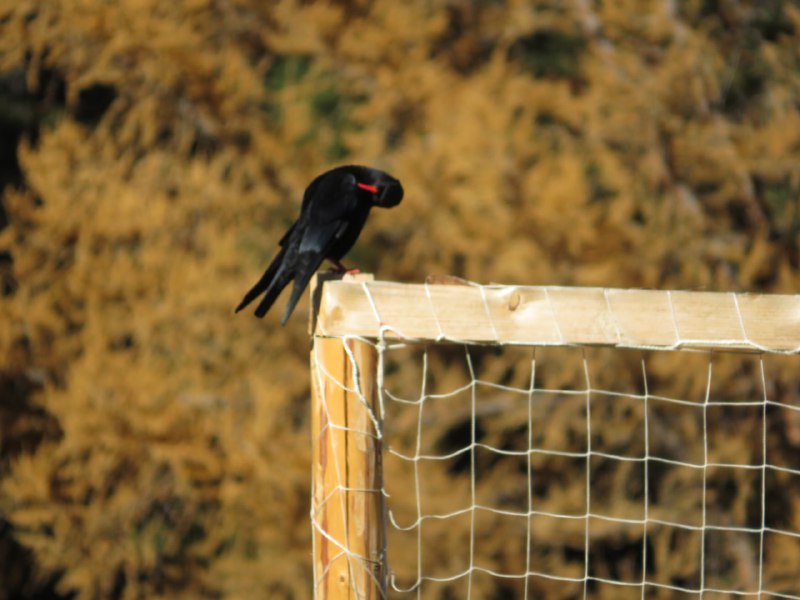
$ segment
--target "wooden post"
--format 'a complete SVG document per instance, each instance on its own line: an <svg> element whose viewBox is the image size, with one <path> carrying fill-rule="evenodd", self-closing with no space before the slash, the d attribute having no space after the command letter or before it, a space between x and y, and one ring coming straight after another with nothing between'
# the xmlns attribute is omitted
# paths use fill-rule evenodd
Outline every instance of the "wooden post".
<svg viewBox="0 0 800 600"><path fill-rule="evenodd" d="M386 585L380 465L381 447L367 404L374 415L376 350L372 345L362 341L314 336L311 355L312 391L312 512L314 552L314 596L319 600L359 599L370 600L385 597Z"/></svg>

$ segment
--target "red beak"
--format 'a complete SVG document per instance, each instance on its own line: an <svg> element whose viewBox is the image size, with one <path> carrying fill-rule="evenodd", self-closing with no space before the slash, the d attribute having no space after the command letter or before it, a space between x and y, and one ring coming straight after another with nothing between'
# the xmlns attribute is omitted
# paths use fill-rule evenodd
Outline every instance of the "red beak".
<svg viewBox="0 0 800 600"><path fill-rule="evenodd" d="M357 183L357 187L377 195L379 189L375 186L370 185L362 183Z"/></svg>

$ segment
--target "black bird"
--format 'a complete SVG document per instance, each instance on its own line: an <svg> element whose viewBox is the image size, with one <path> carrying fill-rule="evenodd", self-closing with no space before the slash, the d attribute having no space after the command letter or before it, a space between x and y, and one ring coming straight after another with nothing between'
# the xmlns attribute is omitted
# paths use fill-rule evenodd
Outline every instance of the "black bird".
<svg viewBox="0 0 800 600"><path fill-rule="evenodd" d="M326 257L340 270L345 270L340 261L355 243L373 206L389 208L399 204L403 197L403 188L399 181L383 171L361 166L348 165L335 168L320 175L314 179L305 191L299 217L278 243L281 248L262 277L245 296L234 312L239 312L261 294L265 294L255 311L256 316L263 317L289 282L294 280L294 286L281 324L285 324L312 276Z"/></svg>

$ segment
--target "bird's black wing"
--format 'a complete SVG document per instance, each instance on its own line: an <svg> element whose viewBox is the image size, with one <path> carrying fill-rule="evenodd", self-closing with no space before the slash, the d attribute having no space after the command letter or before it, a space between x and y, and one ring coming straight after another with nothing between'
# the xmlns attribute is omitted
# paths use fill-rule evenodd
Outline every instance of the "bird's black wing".
<svg viewBox="0 0 800 600"><path fill-rule="evenodd" d="M282 237L279 242L279 246L284 247L286 246L291 236L298 224L296 220L285 233Z"/></svg>
<svg viewBox="0 0 800 600"><path fill-rule="evenodd" d="M286 286L294 276L294 265L297 256L299 243L302 236L302 231L308 224L310 216L310 207L322 180L326 174L317 177L305 190L300 215L284 234L278 243L281 249L257 283L250 289L235 310L237 313L248 305L261 294L265 294L255 310L256 316L263 317Z"/></svg>
<svg viewBox="0 0 800 600"><path fill-rule="evenodd" d="M339 173L335 181L322 181L314 194L310 196L307 209L308 223L301 237L294 266L294 285L282 323L287 321L311 278L327 256L330 249L346 232L351 218L358 204L356 192L357 177L349 173Z"/></svg>

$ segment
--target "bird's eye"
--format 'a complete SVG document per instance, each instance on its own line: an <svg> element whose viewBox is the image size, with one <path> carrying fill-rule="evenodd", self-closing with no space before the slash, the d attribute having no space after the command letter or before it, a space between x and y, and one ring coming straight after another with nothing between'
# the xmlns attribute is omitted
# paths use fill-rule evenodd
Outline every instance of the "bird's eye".
<svg viewBox="0 0 800 600"><path fill-rule="evenodd" d="M357 187L377 195L379 189L375 186L362 183L357 183Z"/></svg>

